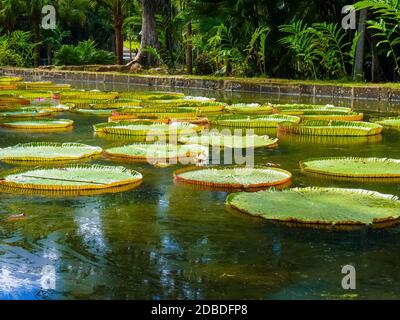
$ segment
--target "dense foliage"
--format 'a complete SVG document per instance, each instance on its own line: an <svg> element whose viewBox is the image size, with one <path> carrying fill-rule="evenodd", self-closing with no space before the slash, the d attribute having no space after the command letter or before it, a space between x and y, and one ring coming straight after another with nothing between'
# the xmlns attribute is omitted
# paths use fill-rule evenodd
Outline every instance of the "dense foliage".
<svg viewBox="0 0 400 320"><path fill-rule="evenodd" d="M107 51L96 48L96 43L92 40L88 40L80 42L75 46L71 45L62 45L56 52L54 58L54 63L57 65L79 65L102 64L112 64L115 58L113 54Z"/></svg>
<svg viewBox="0 0 400 320"><path fill-rule="evenodd" d="M375 81L394 81L400 79L400 0L367 0L355 1L357 29L343 30L341 23L344 16L341 9L350 2L343 0L328 1L322 7L317 0L116 0L0 0L0 21L2 28L0 43L0 65L28 66L42 64L74 65L87 64L109 64L114 59L117 64L123 64L123 47L132 47L136 55L129 65L140 64L146 67L163 64L169 72L183 72L201 74L245 76L262 76L307 79L333 79L346 80L362 78ZM57 11L57 30L45 30L40 27L41 9L44 4L53 4ZM21 48L17 37L30 37ZM103 50L116 53L111 55Z"/></svg>
<svg viewBox="0 0 400 320"><path fill-rule="evenodd" d="M0 65L7 66L16 66L20 67L27 66L33 66L34 46L30 40L31 38L31 32L15 31L14 32L0 36Z"/></svg>

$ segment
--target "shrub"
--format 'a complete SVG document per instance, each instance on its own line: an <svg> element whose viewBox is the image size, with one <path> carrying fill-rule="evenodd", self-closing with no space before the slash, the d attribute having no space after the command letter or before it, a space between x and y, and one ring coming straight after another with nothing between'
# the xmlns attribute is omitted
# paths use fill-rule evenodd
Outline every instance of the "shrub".
<svg viewBox="0 0 400 320"><path fill-rule="evenodd" d="M27 67L32 66L34 58L34 50L35 44L31 43L31 38L32 36L30 32L16 31L8 35L4 35L0 37L0 65L6 66Z"/></svg>
<svg viewBox="0 0 400 320"><path fill-rule="evenodd" d="M69 45L65 45L61 46L59 50L56 51L54 58L54 63L57 65L75 65L98 64L111 64L114 62L115 58L114 54L107 51L103 50L97 48L95 42L91 40L79 42L77 46Z"/></svg>
<svg viewBox="0 0 400 320"><path fill-rule="evenodd" d="M213 70L211 58L205 53L199 54L195 62L195 73L199 75L208 75L213 73Z"/></svg>

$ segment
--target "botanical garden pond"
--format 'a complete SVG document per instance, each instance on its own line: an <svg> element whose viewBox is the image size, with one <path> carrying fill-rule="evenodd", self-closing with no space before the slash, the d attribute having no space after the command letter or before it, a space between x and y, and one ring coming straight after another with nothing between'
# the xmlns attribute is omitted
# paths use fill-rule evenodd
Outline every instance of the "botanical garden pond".
<svg viewBox="0 0 400 320"><path fill-rule="evenodd" d="M123 162L124 167L142 172L144 178L140 188L121 193L75 197L48 197L32 195L0 193L0 298L43 299L82 299L86 298L131 299L267 299L386 298L399 298L400 292L400 226L380 230L363 228L351 231L331 231L322 229L296 228L260 220L225 207L226 192L198 188L174 183L173 174L180 166L157 168L145 163ZM293 187L315 186L365 189L400 196L399 182L353 181L331 179L305 174L299 170L299 161L311 158L340 156L387 157L400 159L400 133L386 132L382 135L367 137L314 137L280 133L277 149L255 149L255 164L276 164L293 174ZM94 136L92 125L106 121L106 117L61 112L57 117L75 120L74 130L48 133L37 133L0 129L0 148L33 141L76 142L107 148L122 144L118 139ZM186 94L213 97L228 102L330 103L340 106L349 106L365 114L366 118L400 114L400 105L366 101L330 100L312 101L308 98L267 96L254 93L236 94L206 91L182 90ZM357 272L357 291L345 292L341 286L343 265L355 265ZM41 285L42 269L50 266L54 270L56 281L55 289L44 290ZM127 90L125 86L107 86L75 82L78 87L107 90ZM20 213L26 213L27 220L9 222L7 216ZM101 158L90 161L99 164L113 164L112 160ZM0 163L0 170L12 168L10 164ZM144 90L131 86L129 90Z"/></svg>

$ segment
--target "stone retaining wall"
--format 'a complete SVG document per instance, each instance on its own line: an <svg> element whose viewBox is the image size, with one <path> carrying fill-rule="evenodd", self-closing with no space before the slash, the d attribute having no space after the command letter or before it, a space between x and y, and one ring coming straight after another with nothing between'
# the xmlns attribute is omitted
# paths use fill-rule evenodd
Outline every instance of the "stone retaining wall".
<svg viewBox="0 0 400 320"><path fill-rule="evenodd" d="M123 84L150 86L215 90L220 90L236 92L253 92L278 95L309 96L311 97L361 99L380 101L395 102L400 101L400 89L377 85L365 86L333 85L292 83L271 79L256 80L246 79L242 80L238 79L206 79L201 77L169 76L134 75L124 74L91 72L77 71L65 71L24 68L11 68L1 67L0 74L7 76L12 75L41 80L76 81Z"/></svg>

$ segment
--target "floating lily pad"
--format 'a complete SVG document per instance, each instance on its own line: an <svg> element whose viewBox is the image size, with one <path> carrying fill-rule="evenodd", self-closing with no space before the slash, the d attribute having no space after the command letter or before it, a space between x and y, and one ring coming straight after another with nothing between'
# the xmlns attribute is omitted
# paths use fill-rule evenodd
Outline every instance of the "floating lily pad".
<svg viewBox="0 0 400 320"><path fill-rule="evenodd" d="M68 84L54 84L53 82L47 81L40 81L38 82L25 82L18 84L18 85L20 89L33 90L63 90L70 89L72 85Z"/></svg>
<svg viewBox="0 0 400 320"><path fill-rule="evenodd" d="M253 103L247 104L242 103L238 104L234 104L229 106L224 107L226 108L224 109L232 113L241 114L267 114L272 112L273 111L273 107L272 106L267 104L261 105L257 103Z"/></svg>
<svg viewBox="0 0 400 320"><path fill-rule="evenodd" d="M235 135L225 135L212 132L207 133L203 133L199 136L180 137L178 140L180 143L199 144L208 146L212 146L232 148L250 148L269 147L273 147L277 145L279 139L273 138L268 137L270 136L248 135L241 136Z"/></svg>
<svg viewBox="0 0 400 320"><path fill-rule="evenodd" d="M2 106L6 106L10 108L11 108L22 105L27 106L30 104L30 100L18 97L11 96L7 95L0 95L0 105Z"/></svg>
<svg viewBox="0 0 400 320"><path fill-rule="evenodd" d="M194 124L184 123L178 123L168 124L144 122L138 122L120 121L122 122L108 123L103 123L95 125L94 128L95 132L112 133L110 134L129 135L143 136L154 135L177 135L192 134L201 130L203 128Z"/></svg>
<svg viewBox="0 0 400 320"><path fill-rule="evenodd" d="M134 144L112 148L105 150L105 154L114 157L125 158L129 159L149 161L160 160L167 162L172 159L176 159L185 158L195 157L201 154L207 155L208 149L203 146L191 144L192 145L182 145L159 143L154 144L138 143Z"/></svg>
<svg viewBox="0 0 400 320"><path fill-rule="evenodd" d="M379 143L383 140L383 136L381 134L377 135L367 136L333 136L311 135L305 135L295 134L283 132L278 132L278 137L281 142L289 143L294 145L296 144L319 145L332 145L330 146L339 145L348 145L360 144Z"/></svg>
<svg viewBox="0 0 400 320"><path fill-rule="evenodd" d="M146 108L162 109L181 108L191 108L197 110L197 112L206 113L212 113L221 112L225 107L225 103L219 102L210 101L206 101L186 100L181 99L179 100L159 100L153 101L149 100L147 101L143 101L141 105Z"/></svg>
<svg viewBox="0 0 400 320"><path fill-rule="evenodd" d="M178 181L193 184L222 188L232 188L236 189L243 188L257 188L274 186L287 183L291 180L291 173L285 170L276 168L262 167L251 168L241 167L218 167L216 168L194 168L178 170L174 174L174 178Z"/></svg>
<svg viewBox="0 0 400 320"><path fill-rule="evenodd" d="M378 158L364 158L342 157L335 157L333 158L327 158L311 159L306 161L300 162L300 166L304 171L309 172L327 175L344 177L367 178L400 178L400 160L396 159Z"/></svg>
<svg viewBox="0 0 400 320"><path fill-rule="evenodd" d="M269 220L276 221L298 223L308 225L312 224L335 225L371 225L400 219L400 202L397 197L390 195L386 195L371 191L351 189L329 188L296 188L291 190L278 191L270 190L253 193L238 193L229 195L227 199L227 204L243 212Z"/></svg>
<svg viewBox="0 0 400 320"><path fill-rule="evenodd" d="M196 101L209 102L217 100L215 98L211 98L202 96L186 96L182 99L188 101Z"/></svg>
<svg viewBox="0 0 400 320"><path fill-rule="evenodd" d="M121 98L135 99L142 100L168 100L184 98L186 96L182 93L170 92L146 91L148 92L136 92L129 91L125 92L121 92L117 95Z"/></svg>
<svg viewBox="0 0 400 320"><path fill-rule="evenodd" d="M30 143L20 144L10 147L0 149L0 160L17 161L32 161L36 162L45 161L61 161L81 159L98 155L102 153L102 148L78 143L49 143L40 142L36 143Z"/></svg>
<svg viewBox="0 0 400 320"><path fill-rule="evenodd" d="M89 91L69 91L67 92L63 92L61 95L61 100L63 101L67 101L72 99L77 100L100 100L109 100L114 99L118 96L118 92L111 92Z"/></svg>
<svg viewBox="0 0 400 320"><path fill-rule="evenodd" d="M178 118L171 117L170 120L171 123L176 122L187 122L193 124L205 125L209 124L209 119L206 117L202 117L180 118L176 119Z"/></svg>
<svg viewBox="0 0 400 320"><path fill-rule="evenodd" d="M145 117L170 118L172 117L176 118L180 118L195 117L200 113L197 109L185 107L186 108L177 108L173 107L169 108L161 107L162 108L154 107L143 107L140 106L136 107L128 107L120 109L113 115L128 115L128 114L140 116Z"/></svg>
<svg viewBox="0 0 400 320"><path fill-rule="evenodd" d="M295 123L295 124L299 123L301 119L299 117L286 115L274 115L252 116L239 116L237 115L233 116L229 116L223 115L209 121L213 124L221 126L225 126L241 128L273 128L277 127L279 123L288 122Z"/></svg>
<svg viewBox="0 0 400 320"><path fill-rule="evenodd" d="M72 120L64 119L42 119L40 120L22 121L8 122L0 123L0 126L5 127L19 129L55 129L71 127L72 126L74 122Z"/></svg>
<svg viewBox="0 0 400 320"><path fill-rule="evenodd" d="M154 117L156 118L148 118L139 116L132 114L130 115L113 115L109 117L108 118L108 122L119 122L123 121L136 122L141 122L158 123L162 123L167 124L171 121L167 118L161 118L161 119Z"/></svg>
<svg viewBox="0 0 400 320"><path fill-rule="evenodd" d="M72 190L91 190L112 188L121 186L137 184L141 182L143 176L138 172L133 170L129 170L123 167L118 167L94 165L81 165L79 166L69 166L53 168L48 168L29 170L22 170L19 172L4 176L0 181L0 185L4 185L10 187L29 189L61 191Z"/></svg>
<svg viewBox="0 0 400 320"><path fill-rule="evenodd" d="M0 83L13 83L23 81L23 78L19 77L0 77Z"/></svg>
<svg viewBox="0 0 400 320"><path fill-rule="evenodd" d="M299 115L300 118L304 120L330 120L351 121L362 121L364 117L363 113L352 112L348 113L339 113L335 112L329 113L327 112L322 114L318 112L308 112L302 115Z"/></svg>
<svg viewBox="0 0 400 320"><path fill-rule="evenodd" d="M352 112L351 108L343 107L337 107L330 105L319 105L290 104L286 105L274 105L274 111L280 114L294 115L299 117L304 120L332 120L355 121L359 121L363 120L363 113Z"/></svg>
<svg viewBox="0 0 400 320"><path fill-rule="evenodd" d="M396 130L400 130L400 117L393 117L389 118L383 119L375 122L383 126L384 128Z"/></svg>
<svg viewBox="0 0 400 320"><path fill-rule="evenodd" d="M340 113L347 113L352 112L352 109L348 107L339 107L331 105L318 105L298 104L278 104L273 106L276 111L287 114L298 115L306 114L309 112L320 112L322 115L324 112L329 113L333 112Z"/></svg>
<svg viewBox="0 0 400 320"><path fill-rule="evenodd" d="M0 119L1 117L12 118L25 118L42 117L51 115L52 111L48 110L42 110L34 108L30 109L30 108L19 110L14 110L4 111L0 112Z"/></svg>
<svg viewBox="0 0 400 320"><path fill-rule="evenodd" d="M14 187L7 186L0 183L0 193L29 195L30 196L38 196L60 198L72 197L85 196L91 196L103 194L113 193L117 193L129 191L139 186L140 182L137 183L113 187L102 189L88 189L80 190L82 189L70 190L51 190L33 189L29 189Z"/></svg>
<svg viewBox="0 0 400 320"><path fill-rule="evenodd" d="M300 134L311 135L334 136L366 136L380 134L383 128L380 124L364 122L348 121L339 121L307 120L299 124L287 123L283 123L279 125L279 131Z"/></svg>
<svg viewBox="0 0 400 320"><path fill-rule="evenodd" d="M17 85L16 84L12 84L0 83L0 90L13 90L17 88Z"/></svg>
<svg viewBox="0 0 400 320"><path fill-rule="evenodd" d="M15 95L21 97L28 100L39 99L51 99L53 95L51 92L43 91L32 91L20 90L15 92Z"/></svg>
<svg viewBox="0 0 400 320"><path fill-rule="evenodd" d="M114 100L101 101L99 102L97 101L89 106L92 109L119 109L125 107L129 107L140 106L141 102L140 100L126 99L112 99Z"/></svg>
<svg viewBox="0 0 400 320"><path fill-rule="evenodd" d="M112 114L112 110L108 109L73 109L73 112L81 114L89 115L102 116L111 116Z"/></svg>

